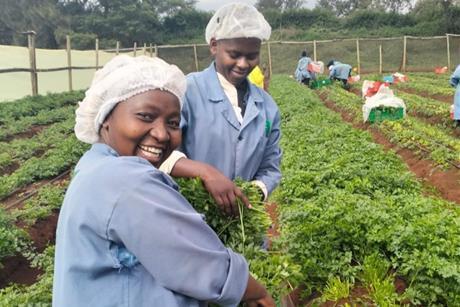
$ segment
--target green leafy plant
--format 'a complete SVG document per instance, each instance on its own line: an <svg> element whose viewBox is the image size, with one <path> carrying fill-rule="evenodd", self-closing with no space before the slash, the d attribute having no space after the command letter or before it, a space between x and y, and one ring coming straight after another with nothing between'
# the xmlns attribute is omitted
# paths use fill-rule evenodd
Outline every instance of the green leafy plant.
<svg viewBox="0 0 460 307"><path fill-rule="evenodd" d="M324 302L328 300L332 301L336 301L342 298L347 298L350 294L350 289L351 285L349 281L346 280L344 281L341 280L340 277L332 277L327 281L326 286L322 294L322 298Z"/></svg>
<svg viewBox="0 0 460 307"><path fill-rule="evenodd" d="M397 303L398 296L393 283L395 278L393 274L388 274L390 267L390 263L385 259L376 253L364 257L363 269L361 279L368 290L370 298L379 306L399 306Z"/></svg>

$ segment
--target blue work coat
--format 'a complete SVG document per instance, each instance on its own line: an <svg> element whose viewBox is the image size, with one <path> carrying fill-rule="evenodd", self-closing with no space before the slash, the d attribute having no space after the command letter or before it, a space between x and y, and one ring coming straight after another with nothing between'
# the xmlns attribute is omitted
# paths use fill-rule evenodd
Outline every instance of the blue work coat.
<svg viewBox="0 0 460 307"><path fill-rule="evenodd" d="M59 217L57 232L53 292L53 306L60 307L105 306L179 306L186 307L207 306L207 300L225 306L236 306L244 294L249 274L247 262L242 256L227 249L203 219L177 190L177 186L169 176L159 171L146 160L135 156L120 156L108 145L97 143L82 157L76 167L74 176L66 193Z"/></svg>
<svg viewBox="0 0 460 307"><path fill-rule="evenodd" d="M335 60L332 69L330 69L329 76L331 79L334 78L342 80L346 80L349 78L352 67L350 65L341 63Z"/></svg>
<svg viewBox="0 0 460 307"><path fill-rule="evenodd" d="M458 65L455 70L451 77L450 82L450 84L456 88L454 99L454 119L456 120L460 120L460 65Z"/></svg>
<svg viewBox="0 0 460 307"><path fill-rule="evenodd" d="M308 70L308 65L312 62L311 58L307 57L302 57L298 62L297 69L296 67L295 73L295 77L297 81L301 82L305 79L314 79L316 75Z"/></svg>
<svg viewBox="0 0 460 307"><path fill-rule="evenodd" d="M248 181L259 180L265 184L269 193L278 185L281 178L280 165L282 153L279 145L280 135L280 115L277 105L266 92L249 82L246 110L244 115L242 125L238 122L232 106L219 82L214 64L213 62L208 68L201 72L188 74L187 79L187 89L182 112L181 124L183 135L181 150L191 159L207 163L217 168L230 179L241 178Z"/></svg>

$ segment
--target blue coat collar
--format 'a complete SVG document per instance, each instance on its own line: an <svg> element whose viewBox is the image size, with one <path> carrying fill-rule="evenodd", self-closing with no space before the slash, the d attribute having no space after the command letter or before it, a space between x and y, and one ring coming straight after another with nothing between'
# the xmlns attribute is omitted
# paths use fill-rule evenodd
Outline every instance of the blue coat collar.
<svg viewBox="0 0 460 307"><path fill-rule="evenodd" d="M218 102L222 101L227 98L224 92L217 76L217 72L215 68L215 62L213 61L203 72L205 80L208 82L207 90L208 89L207 95L207 99L213 102ZM249 96L253 99L255 103L262 103L263 99L258 88L248 80L249 86Z"/></svg>

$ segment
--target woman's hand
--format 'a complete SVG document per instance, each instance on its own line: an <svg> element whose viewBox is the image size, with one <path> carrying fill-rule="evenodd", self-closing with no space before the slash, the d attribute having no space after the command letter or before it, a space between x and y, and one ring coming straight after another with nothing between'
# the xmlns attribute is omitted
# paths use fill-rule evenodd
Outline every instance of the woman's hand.
<svg viewBox="0 0 460 307"><path fill-rule="evenodd" d="M251 307L275 307L276 305L276 304L272 297L267 293L267 296L263 298L256 300L252 301L248 301L246 302L246 306Z"/></svg>
<svg viewBox="0 0 460 307"><path fill-rule="evenodd" d="M242 191L229 179L217 169L209 164L185 158L182 158L177 161L172 169L171 176L178 177L192 178L199 177L203 182L205 187L219 206L226 214L234 216L240 215L237 202L238 197L243 202L246 207L251 207L249 201Z"/></svg>
<svg viewBox="0 0 460 307"><path fill-rule="evenodd" d="M239 216L239 210L238 206L237 199L239 199L243 202L246 207L251 207L249 201L240 188L237 187L234 182L229 179L218 170L213 167L207 164L200 175L205 187L210 194L214 199L219 206L227 215L232 216Z"/></svg>
<svg viewBox="0 0 460 307"><path fill-rule="evenodd" d="M258 306L267 307L274 307L276 306L275 302L271 296L267 291L263 285L261 284L250 275L249 274L248 280L247 287L242 300L247 306L252 307L260 307Z"/></svg>

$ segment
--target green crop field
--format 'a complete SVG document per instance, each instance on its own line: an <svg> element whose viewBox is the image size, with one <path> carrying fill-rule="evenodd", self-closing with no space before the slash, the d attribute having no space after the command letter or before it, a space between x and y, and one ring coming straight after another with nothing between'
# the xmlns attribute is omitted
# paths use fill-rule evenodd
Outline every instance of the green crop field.
<svg viewBox="0 0 460 307"><path fill-rule="evenodd" d="M242 219L230 220L219 213L215 204L198 180L178 180L182 193L206 219L227 246L246 255L253 275L264 283L281 304L294 289L301 295L290 298L298 305L309 303L315 306L326 304L357 306L460 306L460 271L459 267L460 221L460 133L449 120L449 105L454 90L447 85L447 74L420 73L409 75L409 83L394 84L391 88L406 102L407 114L403 119L367 124L362 123L362 99L359 94L361 83L355 83L348 92L336 83L314 91L283 75L273 76L270 91L280 108L282 119L283 179L270 200L272 206L277 206L279 236L275 237L268 253L258 248L270 221L253 187L243 182L238 182L255 205L252 210L241 207ZM0 105L0 264L11 270L9 260L24 256L32 267L40 269L36 282L28 286L22 285L9 275L5 275L0 291L0 306L41 305L48 306L51 301L55 222L70 177L69 173L88 146L78 141L73 134L75 105L85 94L81 91L30 97ZM38 228L49 241L43 242L32 229ZM367 75L362 78L381 79L379 75Z"/></svg>

